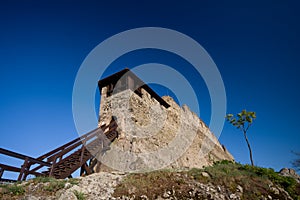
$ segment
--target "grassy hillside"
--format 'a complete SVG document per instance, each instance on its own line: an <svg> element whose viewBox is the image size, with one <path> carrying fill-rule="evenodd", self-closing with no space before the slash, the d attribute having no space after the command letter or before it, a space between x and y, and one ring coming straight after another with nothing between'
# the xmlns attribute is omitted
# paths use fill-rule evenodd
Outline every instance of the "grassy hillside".
<svg viewBox="0 0 300 200"><path fill-rule="evenodd" d="M284 177L275 172L273 169L269 169L257 167L253 167L249 165L243 165L227 161L222 161L214 164L213 166L202 169L194 169L187 171L176 172L166 170L140 174L130 174L119 184L114 194L115 197L125 196L132 197L134 196L139 198L147 196L150 199L155 199L160 197L167 198L188 199L192 198L201 199L283 199L288 199L288 195L294 199L300 199L300 184L290 177Z"/></svg>
<svg viewBox="0 0 300 200"><path fill-rule="evenodd" d="M293 199L300 200L300 185L294 178L281 176L272 169L262 168L239 164L228 161L216 162L213 166L200 169L195 169L179 171L167 170L163 170L145 173L121 174L100 173L77 179L62 180L58 180L51 178L38 178L21 183L0 185L0 199L82 199L162 199L244 199L263 199L267 200L274 199Z"/></svg>

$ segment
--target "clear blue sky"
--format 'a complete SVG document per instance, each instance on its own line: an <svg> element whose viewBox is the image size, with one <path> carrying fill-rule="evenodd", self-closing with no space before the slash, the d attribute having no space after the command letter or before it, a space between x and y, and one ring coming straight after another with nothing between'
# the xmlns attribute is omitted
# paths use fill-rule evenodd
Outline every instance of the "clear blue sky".
<svg viewBox="0 0 300 200"><path fill-rule="evenodd" d="M72 113L72 90L77 71L87 55L94 47L107 38L122 31L134 28L152 26L170 28L181 32L193 38L205 48L218 66L226 88L228 113L236 113L245 108L257 112L257 119L249 131L249 139L252 145L255 163L260 166L271 167L277 170L283 167L291 167L291 162L295 157L290 151L300 151L299 114L300 56L300 22L299 4L295 1L183 1L179 3L172 1L137 1L102 3L105 1L17 1L13 0L0 2L0 87L1 91L0 106L0 147L9 149L36 157L78 136L74 125ZM188 65L170 53L149 50L133 52L120 58L114 62L107 73L117 71L125 66L130 67L154 61L175 67L180 71L180 66ZM239 163L249 163L248 150L242 134L226 123L220 139ZM198 83L196 89L200 100L201 118L208 124L210 117L210 101L205 83L186 72L191 81ZM2 156L0 162L6 161ZM160 95L164 90L159 90Z"/></svg>

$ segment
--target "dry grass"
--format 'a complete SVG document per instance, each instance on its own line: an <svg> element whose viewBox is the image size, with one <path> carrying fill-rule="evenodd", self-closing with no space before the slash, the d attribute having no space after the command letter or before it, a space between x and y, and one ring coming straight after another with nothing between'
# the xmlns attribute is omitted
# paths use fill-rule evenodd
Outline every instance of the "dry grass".
<svg viewBox="0 0 300 200"><path fill-rule="evenodd" d="M119 184L113 195L115 197L119 197L123 195L131 197L133 196L139 197L146 194L151 200L163 195L167 191L175 191L177 198L182 199L188 197L188 193L193 187L195 188L200 183L207 184L209 183L215 186L223 186L228 193L235 193L238 185L242 186L243 190L243 199L256 199L262 196L270 195L275 198L283 198L282 196L273 194L270 190L270 184L277 185L289 192L290 195L295 199L300 199L300 184L297 184L295 180L291 178L281 176L271 169L256 167L252 167L248 165L243 165L227 161L223 161L214 164L214 166L203 168L205 169L192 169L188 171L179 172L163 171L156 171L148 173L138 174L131 174L126 177L121 184ZM211 176L206 177L201 174L205 172Z"/></svg>

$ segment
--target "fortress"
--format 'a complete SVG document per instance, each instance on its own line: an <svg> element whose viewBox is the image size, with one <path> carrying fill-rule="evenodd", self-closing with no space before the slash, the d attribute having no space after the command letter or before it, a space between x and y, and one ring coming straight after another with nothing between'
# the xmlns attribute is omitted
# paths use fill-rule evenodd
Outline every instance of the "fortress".
<svg viewBox="0 0 300 200"><path fill-rule="evenodd" d="M109 123L113 118L117 120L119 137L111 144L111 149L104 154L97 158L102 162L98 164L94 171L105 171L111 168L123 171L142 171L163 168L171 168L182 169L207 166L218 160L233 160L232 155L228 152L224 146L219 143L217 139L202 120L185 105L181 107L169 96L160 97L147 85L128 69L125 69L119 72L99 81L98 85L101 95L99 118L99 127Z"/></svg>

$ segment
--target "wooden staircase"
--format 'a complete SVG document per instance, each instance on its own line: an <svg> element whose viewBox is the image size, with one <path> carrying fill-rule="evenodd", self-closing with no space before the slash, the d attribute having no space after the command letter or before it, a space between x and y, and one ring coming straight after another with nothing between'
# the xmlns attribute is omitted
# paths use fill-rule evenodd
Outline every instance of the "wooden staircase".
<svg viewBox="0 0 300 200"><path fill-rule="evenodd" d="M110 123L94 130L64 145L37 158L33 158L20 154L3 149L0 149L0 153L21 159L25 160L24 161L23 165L19 168L12 166L5 165L0 163L0 181L4 171L10 171L19 172L18 181L25 180L30 173L36 176L49 176L54 177L59 179L63 179L71 176L72 173L81 167L81 175L93 173L93 165L88 165L88 161L110 149L109 145L118 137L117 127L117 123L112 119ZM46 169L46 170L41 172L42 169ZM36 166L32 169L30 168Z"/></svg>

